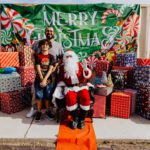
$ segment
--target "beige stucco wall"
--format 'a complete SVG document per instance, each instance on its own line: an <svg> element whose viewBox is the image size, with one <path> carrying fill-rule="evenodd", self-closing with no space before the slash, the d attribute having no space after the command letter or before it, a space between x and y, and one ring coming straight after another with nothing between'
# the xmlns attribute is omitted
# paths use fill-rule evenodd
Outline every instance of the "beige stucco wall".
<svg viewBox="0 0 150 150"><path fill-rule="evenodd" d="M139 39L139 46L138 51L137 53L138 57L143 58L150 58L150 6L142 6L141 9L141 17L140 24Z"/></svg>

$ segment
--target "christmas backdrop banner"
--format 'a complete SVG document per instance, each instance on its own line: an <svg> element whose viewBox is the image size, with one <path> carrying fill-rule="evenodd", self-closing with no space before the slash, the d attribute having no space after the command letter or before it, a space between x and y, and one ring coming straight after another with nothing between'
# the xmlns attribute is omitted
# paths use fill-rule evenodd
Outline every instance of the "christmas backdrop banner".
<svg viewBox="0 0 150 150"><path fill-rule="evenodd" d="M1 43L2 47L15 49L16 45L24 43L28 45L32 44L37 40L44 38L45 26L53 26L57 35L55 37L58 42L62 43L64 50L69 49L73 49L78 55L81 61L82 60L99 51L103 55L107 56L108 59L111 60L114 53L119 52L128 52L132 51L136 52L137 48L137 40L139 27L140 9L140 5L132 5L110 4L101 3L101 4L62 5L40 4L42 5L26 5L2 4L0 5L1 21ZM91 57L91 63L94 63L95 58Z"/></svg>

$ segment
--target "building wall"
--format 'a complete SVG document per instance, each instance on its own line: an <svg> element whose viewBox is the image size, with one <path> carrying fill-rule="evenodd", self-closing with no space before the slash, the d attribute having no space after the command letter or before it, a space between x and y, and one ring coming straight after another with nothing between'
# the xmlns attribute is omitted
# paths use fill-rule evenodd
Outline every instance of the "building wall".
<svg viewBox="0 0 150 150"><path fill-rule="evenodd" d="M150 58L150 6L142 6L141 9L141 19L140 24L139 39L139 48L137 53L138 55L138 57L145 58Z"/></svg>

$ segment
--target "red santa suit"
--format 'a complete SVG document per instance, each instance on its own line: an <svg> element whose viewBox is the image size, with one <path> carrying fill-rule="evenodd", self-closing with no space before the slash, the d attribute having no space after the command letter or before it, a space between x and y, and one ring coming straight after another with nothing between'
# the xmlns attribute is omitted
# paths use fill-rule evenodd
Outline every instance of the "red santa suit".
<svg viewBox="0 0 150 150"><path fill-rule="evenodd" d="M86 68L85 71L79 62L77 62L78 69L76 73L74 74L69 76L65 70L65 63L60 69L60 80L59 84L65 83L64 94L65 94L66 102L66 107L68 111L72 111L77 109L79 103L80 108L84 110L89 110L90 106L90 97L87 83L87 79L91 77L92 73L90 69Z"/></svg>

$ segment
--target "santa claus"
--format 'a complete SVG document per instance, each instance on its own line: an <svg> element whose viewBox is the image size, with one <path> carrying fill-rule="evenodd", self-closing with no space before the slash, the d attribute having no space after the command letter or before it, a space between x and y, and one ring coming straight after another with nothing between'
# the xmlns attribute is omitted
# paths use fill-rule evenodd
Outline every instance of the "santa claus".
<svg viewBox="0 0 150 150"><path fill-rule="evenodd" d="M70 123L70 127L73 129L77 128L84 128L85 124L84 125L84 120L87 114L87 112L90 108L90 99L89 88L87 84L87 79L89 79L92 75L92 74L91 70L87 68L87 65L85 60L81 66L81 64L78 59L78 56L71 50L69 50L64 53L63 61L63 65L60 68L60 77L57 86L58 87L64 86L64 92L66 103L66 108L70 113L72 117L73 121ZM78 106L80 109L79 114L77 111ZM54 93L55 96L56 94L57 96L58 92ZM63 94L61 93L59 93L59 95Z"/></svg>

